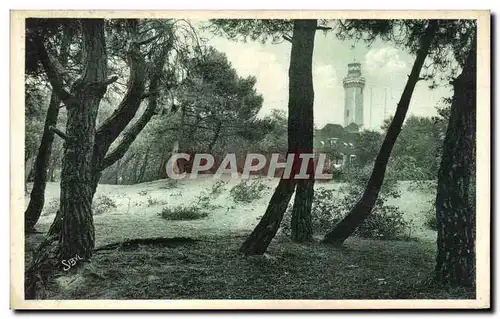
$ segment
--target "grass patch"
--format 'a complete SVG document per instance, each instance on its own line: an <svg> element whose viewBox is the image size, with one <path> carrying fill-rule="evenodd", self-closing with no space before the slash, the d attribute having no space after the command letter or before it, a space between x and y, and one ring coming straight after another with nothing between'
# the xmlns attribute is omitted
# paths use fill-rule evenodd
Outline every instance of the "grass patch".
<svg viewBox="0 0 500 319"><path fill-rule="evenodd" d="M243 257L236 251L246 237L226 237L213 237L194 243L172 247L139 246L135 249L98 251L94 255L91 269L73 289L52 290L50 299L392 299L396 298L421 299L474 299L474 290L460 289L427 285L423 284L432 272L434 264L434 243L350 239L346 243L346 248L335 248L318 243L296 244L282 238L275 239L267 251L271 257Z"/></svg>
<svg viewBox="0 0 500 319"><path fill-rule="evenodd" d="M168 220L195 220L204 218L208 217L208 213L204 212L200 212L198 207L194 206L177 206L175 207L164 207L161 213L161 217Z"/></svg>

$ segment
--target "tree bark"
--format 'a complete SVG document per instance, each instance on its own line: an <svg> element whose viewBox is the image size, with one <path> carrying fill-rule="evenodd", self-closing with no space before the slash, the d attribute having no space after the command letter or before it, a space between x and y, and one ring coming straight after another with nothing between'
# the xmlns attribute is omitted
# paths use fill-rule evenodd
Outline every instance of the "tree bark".
<svg viewBox="0 0 500 319"><path fill-rule="evenodd" d="M107 71L107 59L104 34L104 19L83 19L82 23L83 45L83 73L77 84L73 86L72 92L79 104L67 108L66 140L61 175L61 183L60 210L63 217L60 237L61 253L61 259L68 259L77 255L86 260L90 260L94 246L94 231L93 218L91 206L93 197L92 184L92 158L94 147L96 118L99 105L106 91Z"/></svg>
<svg viewBox="0 0 500 319"><path fill-rule="evenodd" d="M291 179L281 179L277 187L274 192L264 215L253 231L240 248L240 252L246 255L260 255L264 254L268 246L278 231L282 219L295 188L295 181Z"/></svg>
<svg viewBox="0 0 500 319"><path fill-rule="evenodd" d="M376 202L380 190L384 180L386 168L394 145L400 132L409 107L414 88L419 80L419 75L425 60L427 56L437 28L437 20L430 20L428 25L421 40L421 45L417 53L416 58L407 82L399 102L393 119L389 127L380 150L378 154L369 180L362 196L349 213L336 225L332 231L325 235L323 242L337 245L341 245L347 238L353 234L357 227L363 223L370 214Z"/></svg>
<svg viewBox="0 0 500 319"><path fill-rule="evenodd" d="M125 133L119 145L115 147L112 151L108 152L111 145L130 122L136 113L142 100L146 97L145 90L145 73L146 67L144 59L141 55L139 49L139 45L144 43L136 41L137 25L137 20L129 20L128 22L133 38L129 44L128 59L130 70L128 89L118 108L114 112L99 128L95 134L95 139L94 148L92 154L92 170L91 191L93 197L97 189L102 172L106 168L112 165L119 159L123 157L130 146L155 113L157 106L157 99L163 67L163 65L172 46L172 42L167 43L155 60L154 65L154 71L150 80L148 99L148 106L142 115ZM58 212L49 232L58 232L61 228L62 215ZM137 179L137 173L135 165L134 168L134 184Z"/></svg>
<svg viewBox="0 0 500 319"><path fill-rule="evenodd" d="M62 81L51 63L41 39L35 38L39 58L53 88L67 108L67 115L66 136L61 175L60 209L56 215L56 219L44 241L37 247L34 257L25 274L25 289L26 299L35 299L56 268L61 266L60 260L72 258L77 255L87 262L91 259L94 246L94 228L91 208L92 198L92 153L94 144L95 128L98 107L110 81L106 79L107 75L107 60L104 33L104 19L99 19L81 19L83 68L81 77L73 84L71 92L67 92L62 85Z"/></svg>
<svg viewBox="0 0 500 319"><path fill-rule="evenodd" d="M96 191L101 174L105 167L104 162L105 157L111 145L134 117L144 97L146 78L146 63L144 58L140 51L140 44L137 40L138 32L138 20L131 19L127 21L131 39L128 44L127 57L127 62L130 68L129 75L129 80L127 84L127 90L119 105L110 117L105 120L95 133L95 141L92 160L92 182L93 194Z"/></svg>
<svg viewBox="0 0 500 319"><path fill-rule="evenodd" d="M299 106L297 106L297 122L293 124L298 126L296 140L296 153L313 154L314 106L314 93L312 73L312 58L314 42L315 30L310 31L311 28L316 29L317 25L317 21L311 22L306 27L307 34L303 34L308 43L306 46L307 52L304 53L307 62L300 74L300 84L303 97ZM296 242L302 242L311 241L313 235L311 211L314 194L314 165L311 158L307 166L307 172L309 175L309 179L304 179L296 180L296 188L294 202L292 209L291 228L291 239ZM302 165L297 165L298 169Z"/></svg>
<svg viewBox="0 0 500 319"><path fill-rule="evenodd" d="M475 172L473 166L475 155L476 111L476 43L474 40L465 65L461 74L453 81L454 93L449 121L445 138L443 144L443 152L438 177L437 193L435 202L437 226L437 253L434 279L440 283L463 286L473 286L475 282L475 216L473 208L473 200L470 196L470 185L471 177Z"/></svg>
<svg viewBox="0 0 500 319"><path fill-rule="evenodd" d="M137 182L140 183L144 181L144 177L147 166L150 153L150 147L148 147L145 154L144 159L140 168L139 174Z"/></svg>
<svg viewBox="0 0 500 319"><path fill-rule="evenodd" d="M304 180L297 181L296 191L292 213L291 226L291 239L296 242L304 242L311 241L313 237L312 216L311 217L312 204L314 196L314 179Z"/></svg>
<svg viewBox="0 0 500 319"><path fill-rule="evenodd" d="M139 134L156 112L158 95L160 87L164 64L173 45L172 38L164 45L161 51L156 57L152 66L153 71L151 75L148 94L145 94L146 72L146 63L144 58L140 51L140 45L146 43L138 41L137 20L129 20L132 39L129 44L128 59L130 70L128 89L117 110L101 125L96 134L96 141L93 156L93 191L95 194L102 171L124 156L124 155ZM108 152L111 145L124 130L134 117L142 101L146 96L148 99L148 106L142 115L125 133L119 145L110 152Z"/></svg>
<svg viewBox="0 0 500 319"><path fill-rule="evenodd" d="M301 140L302 136L309 136L309 125L302 125L303 121L310 122L308 116L312 116L312 109L314 98L312 75L312 58L314 46L314 38L317 25L317 20L295 20L294 25L289 72L288 130L288 153L295 153L294 167L301 166L296 164L302 146L307 145L308 137ZM282 219L295 188L294 170L290 179L281 179L271 199L264 215L256 227L240 248L240 252L246 255L259 255L264 253L279 228Z"/></svg>
<svg viewBox="0 0 500 319"><path fill-rule="evenodd" d="M42 138L38 151L33 170L33 187L30 196L30 201L25 212L25 231L28 232L32 231L40 216L44 205L45 197L44 195L48 176L51 180L54 171L50 170L48 175L48 171L54 138L54 134L49 127L56 126L61 102L55 90L52 90L51 96L49 105L46 116ZM71 31L69 27L64 34L61 45L59 59L62 67L66 67L69 53L69 47L72 36Z"/></svg>

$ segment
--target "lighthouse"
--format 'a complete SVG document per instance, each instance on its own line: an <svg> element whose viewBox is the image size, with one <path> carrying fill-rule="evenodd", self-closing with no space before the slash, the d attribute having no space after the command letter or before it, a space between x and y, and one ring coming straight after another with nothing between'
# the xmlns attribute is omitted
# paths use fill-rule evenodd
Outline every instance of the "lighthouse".
<svg viewBox="0 0 500 319"><path fill-rule="evenodd" d="M361 70L361 64L357 62L348 64L348 74L343 80L343 84L345 95L344 118L344 127L346 127L353 123L357 125L359 129L364 125L363 92L365 85L365 79L362 75Z"/></svg>

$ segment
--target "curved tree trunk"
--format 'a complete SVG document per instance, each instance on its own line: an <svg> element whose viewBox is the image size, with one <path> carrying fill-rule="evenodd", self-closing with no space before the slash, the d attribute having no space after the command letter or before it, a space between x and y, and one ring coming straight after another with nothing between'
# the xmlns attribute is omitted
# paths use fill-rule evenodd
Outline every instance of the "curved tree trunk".
<svg viewBox="0 0 500 319"><path fill-rule="evenodd" d="M130 80L127 91L117 110L108 118L98 130L96 134L96 142L93 154L93 194L96 191L101 174L104 169L112 165L119 159L123 157L136 138L139 134L149 122L156 112L159 91L160 89L163 66L171 49L173 44L172 39L164 45L161 52L155 58L153 64L153 71L149 83L149 92L145 94L145 84L147 79L145 58L140 54L140 43L138 41L137 20L129 20L132 39L130 43L128 55L130 68ZM119 145L109 151L111 145L130 123L136 114L141 103L146 96L148 99L148 106L141 116L129 129L125 131Z"/></svg>
<svg viewBox="0 0 500 319"><path fill-rule="evenodd" d="M462 73L453 81L454 91L449 121L443 147L443 152L439 171L436 201L437 239L437 251L436 264L434 276L435 280L441 283L464 286L473 286L475 281L475 216L470 195L470 180L474 173L473 168L475 154L476 114L476 44L474 40Z"/></svg>
<svg viewBox="0 0 500 319"><path fill-rule="evenodd" d="M288 132L288 153L294 153L297 160L300 151L308 150L300 147L308 144L311 127L307 124L313 120L306 116L312 116L312 110L314 99L314 94L312 78L312 59L314 44L314 38L317 26L317 20L295 20L293 34L289 73ZM296 182L292 173L290 179L281 179L271 199L264 215L256 227L240 248L240 252L248 255L263 254L279 228L282 219L295 188ZM302 202L298 200L297 205Z"/></svg>
<svg viewBox="0 0 500 319"><path fill-rule="evenodd" d="M45 190L48 176L51 181L53 178L53 170L49 169L50 160L54 138L54 134L51 130L51 127L56 127L61 101L54 89L51 96L47 112L41 141L33 169L33 187L30 196L30 201L25 212L25 231L30 232L37 223L43 209L45 198ZM65 30L60 49L59 60L62 67L66 66L69 54L69 47L72 36L71 28Z"/></svg>
<svg viewBox="0 0 500 319"><path fill-rule="evenodd" d="M40 216L44 205L45 198L44 194L47 181L47 168L52 148L52 144L54 139L54 133L50 131L50 127L57 125L57 119L59 111L60 101L55 92L52 92L49 105L46 116L43 133L37 156L35 162L34 169L31 171L34 172L33 185L28 206L25 212L25 232L30 232L32 231Z"/></svg>
<svg viewBox="0 0 500 319"><path fill-rule="evenodd" d="M282 219L295 188L295 182L290 179L281 179L275 190L264 215L258 224L250 235L242 245L239 250L246 255L260 255L264 254L268 246L278 231Z"/></svg>
<svg viewBox="0 0 500 319"><path fill-rule="evenodd" d="M400 132L408 110L413 92L416 85L419 80L419 75L425 60L427 56L437 28L437 21L431 19L421 40L421 45L417 53L416 58L407 82L397 107L396 112L387 132L380 150L378 154L369 180L362 196L343 220L338 223L331 232L325 235L324 242L337 245L341 245L347 238L353 234L357 227L363 223L370 214L376 202L380 190L384 180L386 168L394 145Z"/></svg>

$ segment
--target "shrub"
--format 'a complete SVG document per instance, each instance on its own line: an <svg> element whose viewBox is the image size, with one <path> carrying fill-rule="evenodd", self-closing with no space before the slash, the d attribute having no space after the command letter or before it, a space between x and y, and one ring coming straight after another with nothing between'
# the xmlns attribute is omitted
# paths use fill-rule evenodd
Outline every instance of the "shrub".
<svg viewBox="0 0 500 319"><path fill-rule="evenodd" d="M227 181L219 180L212 186L210 193L208 194L217 196L219 195L225 190L225 186L229 183Z"/></svg>
<svg viewBox="0 0 500 319"><path fill-rule="evenodd" d="M423 167L418 166L417 160L412 156L405 155L399 156L391 157L386 171L391 171L391 172L397 180L405 181L410 180L414 181L417 180L424 180L428 179L429 175Z"/></svg>
<svg viewBox="0 0 500 319"><path fill-rule="evenodd" d="M230 190L230 194L234 201L237 202L249 203L262 197L264 191L269 189L268 185L263 184L262 180L259 178L252 179L247 179L243 180L235 186Z"/></svg>
<svg viewBox="0 0 500 319"><path fill-rule="evenodd" d="M358 179L353 178L351 183L341 187L338 191L321 187L315 190L311 213L313 229L315 233L323 234L331 230L350 210L363 193L365 185L365 179L362 177ZM359 237L379 239L399 239L405 237L410 227L410 223L404 220L403 214L397 206L387 205L386 202L388 198L398 198L400 194L396 181L389 178L384 184L371 214L358 228L353 235ZM291 228L291 211L292 205L290 204L283 218L281 231L285 234L290 234ZM354 170L349 171L343 176L349 176Z"/></svg>
<svg viewBox="0 0 500 319"><path fill-rule="evenodd" d="M164 207L161 213L161 217L168 220L195 220L205 218L209 215L205 212L201 212L197 206L186 206L180 205L182 206L168 207Z"/></svg>
<svg viewBox="0 0 500 319"><path fill-rule="evenodd" d="M166 204L167 202L168 201L161 200L157 198L154 198L150 196L148 196L147 199L148 208L149 207L162 204Z"/></svg>
<svg viewBox="0 0 500 319"><path fill-rule="evenodd" d="M330 230L331 226L336 224L342 216L341 210L343 209L339 200L335 200L336 191L332 189L327 189L323 187L314 190L314 195L311 212L313 228L314 232L320 233L324 233ZM281 225L281 231L288 236L291 232L291 226L292 206L293 202L291 201L283 218Z"/></svg>
<svg viewBox="0 0 500 319"><path fill-rule="evenodd" d="M382 204L375 207L372 213L365 221L355 232L355 235L365 238L392 239L401 239L407 232L410 228L410 224L404 220L402 213L397 206L394 206Z"/></svg>
<svg viewBox="0 0 500 319"><path fill-rule="evenodd" d="M408 188L408 191L417 191L426 193L430 193L430 192L434 193L436 192L437 184L437 180L416 180L411 182Z"/></svg>
<svg viewBox="0 0 500 319"><path fill-rule="evenodd" d="M118 207L117 206L114 200L113 200L109 197L105 195L98 195L93 201L92 206L92 210L94 215L102 214L103 213L107 212L112 209L116 209Z"/></svg>

